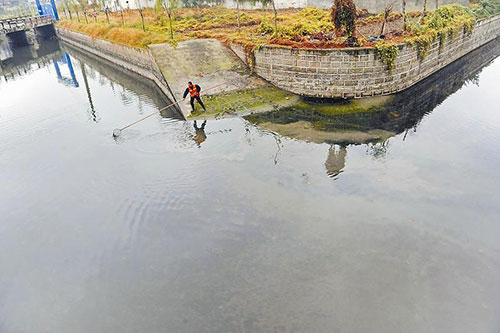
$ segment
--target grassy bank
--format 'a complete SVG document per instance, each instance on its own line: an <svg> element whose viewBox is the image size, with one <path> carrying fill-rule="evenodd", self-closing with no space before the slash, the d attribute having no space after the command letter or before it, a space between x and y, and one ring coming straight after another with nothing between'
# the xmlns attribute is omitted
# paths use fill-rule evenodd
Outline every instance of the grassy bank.
<svg viewBox="0 0 500 333"><path fill-rule="evenodd" d="M144 48L153 43L169 43L174 45L181 41L198 38L215 38L225 42L235 41L253 47L266 44L276 44L297 47L326 48L343 47L345 37L335 35L329 10L310 8L299 10L283 10L278 13L278 32L274 33L273 14L265 10L242 10L240 16L240 29L238 29L237 10L220 7L213 8L187 8L177 9L174 13L171 32L169 18L164 12L147 9L143 9L144 29L139 11L126 11L122 13L101 13L94 16L72 13L72 19L63 19L58 24L63 27L130 46ZM408 30L403 30L403 16L399 13L393 13L388 16L385 33L387 43L397 43L408 41L420 44L428 37L433 38L446 33L450 34L463 28L470 29L474 24L476 19L484 17L500 12L499 0L475 0L470 9L456 5L443 6L438 11L427 13L424 18L418 11L407 14ZM361 46L376 46L370 37L379 35L384 20L383 14L370 15L365 12L358 12L357 33Z"/></svg>
<svg viewBox="0 0 500 333"><path fill-rule="evenodd" d="M500 0L471 0L470 3L470 7L474 13L478 18L484 18L492 16L497 14L500 13Z"/></svg>

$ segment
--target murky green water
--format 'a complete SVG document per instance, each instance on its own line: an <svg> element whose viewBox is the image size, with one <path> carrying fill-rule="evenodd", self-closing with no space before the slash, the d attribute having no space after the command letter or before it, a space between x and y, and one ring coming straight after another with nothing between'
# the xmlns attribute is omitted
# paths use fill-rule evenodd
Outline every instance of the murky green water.
<svg viewBox="0 0 500 333"><path fill-rule="evenodd" d="M500 328L500 145L500 57L498 40L422 84L375 107L370 112L330 115L324 106L296 106L277 113L208 121L204 133L195 131L192 122L177 121L175 113L154 117L123 133L117 142L111 136L112 129L126 125L168 103L154 86L75 50L66 49L67 57L53 44L43 44L37 55L31 50L14 50L14 57L3 61L0 90L0 332L498 332ZM74 70L74 78L69 70L68 58Z"/></svg>

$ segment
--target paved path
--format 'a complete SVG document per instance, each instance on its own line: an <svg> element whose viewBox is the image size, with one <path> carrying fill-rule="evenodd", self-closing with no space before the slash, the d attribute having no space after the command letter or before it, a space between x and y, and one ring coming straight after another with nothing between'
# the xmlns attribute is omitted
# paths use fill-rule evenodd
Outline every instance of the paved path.
<svg viewBox="0 0 500 333"><path fill-rule="evenodd" d="M255 76L251 75L248 69L238 57L229 49L219 41L214 39L201 39L182 42L175 48L167 44L162 44L150 45L151 51L155 59L170 87L178 100L180 100L189 80L202 86L202 91L221 84L222 86L206 92L206 94L215 95L220 93L262 87L268 85L265 81ZM188 100L186 103L180 103L180 107L187 117L190 113L190 108Z"/></svg>

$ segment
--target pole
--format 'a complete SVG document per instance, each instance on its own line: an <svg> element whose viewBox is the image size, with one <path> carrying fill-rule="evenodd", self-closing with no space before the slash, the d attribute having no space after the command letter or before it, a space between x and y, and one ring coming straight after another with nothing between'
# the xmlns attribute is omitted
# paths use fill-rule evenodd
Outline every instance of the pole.
<svg viewBox="0 0 500 333"><path fill-rule="evenodd" d="M41 0L35 0L38 12L40 16L43 16L43 12L42 7L40 1Z"/></svg>
<svg viewBox="0 0 500 333"><path fill-rule="evenodd" d="M54 16L54 18L57 22L59 19L59 17L56 5L55 0L51 0L51 4Z"/></svg>
<svg viewBox="0 0 500 333"><path fill-rule="evenodd" d="M122 131L135 125L153 116L158 114L158 113L178 104L183 101L181 100L178 101L167 106L136 121L120 129L115 129L113 132L113 137L116 138L120 136ZM225 83L223 83L212 87L205 90L206 91L212 90L218 87L225 85Z"/></svg>

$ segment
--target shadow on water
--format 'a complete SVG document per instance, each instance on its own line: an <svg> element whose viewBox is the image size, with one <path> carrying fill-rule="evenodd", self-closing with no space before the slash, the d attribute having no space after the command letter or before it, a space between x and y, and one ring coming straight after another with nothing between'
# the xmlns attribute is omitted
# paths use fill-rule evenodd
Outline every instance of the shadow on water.
<svg viewBox="0 0 500 333"><path fill-rule="evenodd" d="M498 39L474 51L412 87L396 95L344 102L338 102L334 104L323 104L301 101L296 105L274 112L249 115L246 119L264 129L272 131L288 137L311 142L336 144L343 146L351 144L382 143L391 137L403 133L407 134L411 130L415 131L423 118L454 93L469 83L476 84L479 73L496 58L500 55L500 44Z"/></svg>

